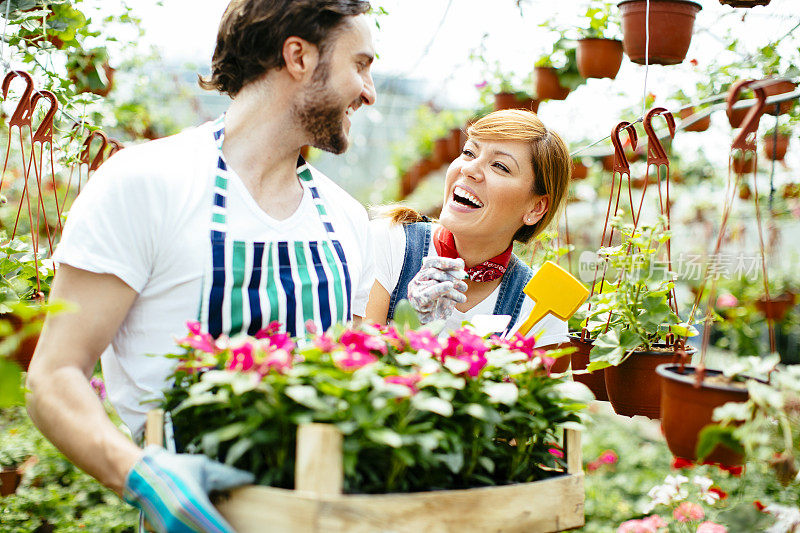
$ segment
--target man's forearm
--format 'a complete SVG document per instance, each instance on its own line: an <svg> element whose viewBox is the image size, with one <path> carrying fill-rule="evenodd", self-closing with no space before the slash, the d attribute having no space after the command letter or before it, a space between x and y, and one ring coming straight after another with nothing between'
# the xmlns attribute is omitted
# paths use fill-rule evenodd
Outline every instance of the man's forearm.
<svg viewBox="0 0 800 533"><path fill-rule="evenodd" d="M46 372L39 371L32 365L28 380L29 391L27 406L31 418L40 430L68 459L117 493L121 495L127 474L143 452L114 426L91 387L87 378L78 368L66 366Z"/></svg>

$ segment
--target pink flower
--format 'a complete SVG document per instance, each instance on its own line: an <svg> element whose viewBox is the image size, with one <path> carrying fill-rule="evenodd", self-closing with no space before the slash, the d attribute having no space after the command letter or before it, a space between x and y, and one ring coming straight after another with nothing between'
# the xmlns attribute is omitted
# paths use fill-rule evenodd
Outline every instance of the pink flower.
<svg viewBox="0 0 800 533"><path fill-rule="evenodd" d="M253 355L254 349L252 344L246 341L241 345L232 349L231 356L226 365L226 369L230 371L240 371L245 372L250 370L254 365L254 359Z"/></svg>
<svg viewBox="0 0 800 533"><path fill-rule="evenodd" d="M291 353L295 348L295 344L288 333L276 333L266 338L268 342L266 347L267 351L274 350L284 350Z"/></svg>
<svg viewBox="0 0 800 533"><path fill-rule="evenodd" d="M422 378L422 376L418 374L412 374L410 375L404 375L386 376L384 379L385 382L394 384L403 385L409 388L412 394L415 394L419 391L416 385Z"/></svg>
<svg viewBox="0 0 800 533"><path fill-rule="evenodd" d="M339 342L345 346L346 350L350 351L366 353L373 351L386 355L388 350L385 342L380 337L372 335L362 331L354 330L347 330L340 337Z"/></svg>
<svg viewBox="0 0 800 533"><path fill-rule="evenodd" d="M507 345L509 349L522 352L526 354L529 360L533 359L536 341L534 336L526 337L518 332L516 332L515 335L508 340Z"/></svg>
<svg viewBox="0 0 800 533"><path fill-rule="evenodd" d="M456 359L467 362L470 365L467 371L468 375L473 378L477 377L488 362L485 356L477 353L474 353L470 355L462 355L456 356Z"/></svg>
<svg viewBox="0 0 800 533"><path fill-rule="evenodd" d="M724 526L710 521L706 521L701 523L698 527L696 531L698 533L727 533L728 529Z"/></svg>
<svg viewBox="0 0 800 533"><path fill-rule="evenodd" d="M591 472L596 470L601 467L601 463L598 461L592 461L587 464L587 470Z"/></svg>
<svg viewBox="0 0 800 533"><path fill-rule="evenodd" d="M601 463L608 464L613 464L617 463L618 459L618 455L614 451L609 449L601 453L598 459Z"/></svg>
<svg viewBox="0 0 800 533"><path fill-rule="evenodd" d="M316 325L313 320L310 319L305 322L305 327L307 332L312 335L317 333L318 329Z"/></svg>
<svg viewBox="0 0 800 533"><path fill-rule="evenodd" d="M652 515L643 519L639 519L629 520L621 524L618 528L617 533L657 533L662 528L666 527L667 525L659 515Z"/></svg>
<svg viewBox="0 0 800 533"><path fill-rule="evenodd" d="M474 85L477 89L481 89L485 88L488 84L488 81L485 80L481 82Z"/></svg>
<svg viewBox="0 0 800 533"><path fill-rule="evenodd" d="M734 307L738 305L738 299L733 295L728 293L719 295L716 302L716 308L721 309L726 309Z"/></svg>
<svg viewBox="0 0 800 533"><path fill-rule="evenodd" d="M276 349L265 354L265 357L258 362L256 371L262 377L270 372L271 368L275 370L279 373L284 373L292 367L293 357L291 353L282 349Z"/></svg>
<svg viewBox="0 0 800 533"><path fill-rule="evenodd" d="M383 326L379 328L385 341L390 345L396 350L401 351L405 348L405 342L402 338L397 330L394 326Z"/></svg>
<svg viewBox="0 0 800 533"><path fill-rule="evenodd" d="M317 348L324 353L329 353L333 351L337 344L327 333L324 333L314 338L313 342L316 348Z"/></svg>
<svg viewBox="0 0 800 533"><path fill-rule="evenodd" d="M219 351L214 338L208 333L202 332L200 323L195 321L190 321L186 323L189 333L185 338L175 340L178 345L195 350L213 354Z"/></svg>
<svg viewBox="0 0 800 533"><path fill-rule="evenodd" d="M106 399L107 395L104 382L102 379L96 377L92 377L90 381L90 385L99 398L102 400Z"/></svg>
<svg viewBox="0 0 800 533"><path fill-rule="evenodd" d="M426 350L432 354L438 354L442 349L442 347L436 336L429 330L422 329L418 331L408 330L405 334L411 348L416 351Z"/></svg>
<svg viewBox="0 0 800 533"><path fill-rule="evenodd" d="M264 328L260 330L255 334L255 338L260 339L266 338L271 336L277 333L281 330L281 323L277 321L272 321Z"/></svg>
<svg viewBox="0 0 800 533"><path fill-rule="evenodd" d="M195 335L199 335L202 333L200 321L187 321L186 324L187 328L188 328L190 333Z"/></svg>
<svg viewBox="0 0 800 533"><path fill-rule="evenodd" d="M548 453L549 453L555 457L563 459L564 457L564 453L561 449L554 447L548 449Z"/></svg>
<svg viewBox="0 0 800 533"><path fill-rule="evenodd" d="M354 351L347 350L341 353L343 354L335 359L335 363L344 370L349 371L353 371L375 362L378 360L377 357L368 352Z"/></svg>
<svg viewBox="0 0 800 533"><path fill-rule="evenodd" d="M700 505L690 502L682 502L678 507L673 510L673 517L680 522L689 522L703 519L705 515L703 509Z"/></svg>
<svg viewBox="0 0 800 533"><path fill-rule="evenodd" d="M470 356L475 355L482 357L488 349L481 337L473 333L466 328L462 328L451 333L442 352L442 361L447 357L458 357L466 355Z"/></svg>

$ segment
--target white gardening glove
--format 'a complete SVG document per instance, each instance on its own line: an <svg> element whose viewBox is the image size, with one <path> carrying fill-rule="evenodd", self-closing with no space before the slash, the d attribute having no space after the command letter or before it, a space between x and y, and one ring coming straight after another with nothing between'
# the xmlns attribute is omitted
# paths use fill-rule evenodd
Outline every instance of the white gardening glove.
<svg viewBox="0 0 800 533"><path fill-rule="evenodd" d="M466 302L466 296L467 284L462 280L468 276L464 269L464 262L461 258L453 259L435 256L428 256L423 259L422 267L409 283L407 296L411 305L418 313L422 324L428 323L434 320L445 320L451 315L456 304Z"/></svg>

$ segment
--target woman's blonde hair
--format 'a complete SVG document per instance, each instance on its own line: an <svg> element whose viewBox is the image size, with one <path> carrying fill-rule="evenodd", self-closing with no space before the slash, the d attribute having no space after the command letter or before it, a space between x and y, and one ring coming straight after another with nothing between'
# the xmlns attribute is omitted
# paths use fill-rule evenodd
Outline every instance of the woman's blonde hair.
<svg viewBox="0 0 800 533"><path fill-rule="evenodd" d="M513 239L525 243L539 234L551 224L557 217L566 199L571 175L571 160L567 146L558 134L544 125L535 113L520 109L494 111L471 124L467 129L468 137L480 140L509 140L526 142L530 147L533 172L532 193L540 196L548 195L550 199L548 209L540 221L532 225L523 225L515 234ZM397 224L407 224L422 221L423 216L410 208L402 206L390 206L382 214Z"/></svg>
<svg viewBox="0 0 800 533"><path fill-rule="evenodd" d="M529 241L549 226L557 217L566 199L571 175L571 160L567 146L556 132L547 128L535 113L520 109L510 109L492 112L474 122L467 130L468 137L480 140L509 140L526 142L530 148L533 172L532 193L542 196L548 195L550 200L548 209L540 221L532 225L524 225L514 234L514 239L524 243Z"/></svg>

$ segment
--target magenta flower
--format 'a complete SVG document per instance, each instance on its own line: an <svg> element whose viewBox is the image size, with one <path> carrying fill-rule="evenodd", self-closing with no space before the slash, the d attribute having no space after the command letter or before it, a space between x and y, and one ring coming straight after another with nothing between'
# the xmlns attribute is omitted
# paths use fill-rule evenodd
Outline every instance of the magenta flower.
<svg viewBox="0 0 800 533"><path fill-rule="evenodd" d="M201 323L198 321L187 321L186 324L187 328L188 328L190 333L196 335L200 335L202 332L201 327Z"/></svg>
<svg viewBox="0 0 800 533"><path fill-rule="evenodd" d="M397 330L394 326L379 326L378 328L381 333L384 340L397 351L402 351L405 347L405 342L402 338Z"/></svg>
<svg viewBox="0 0 800 533"><path fill-rule="evenodd" d="M317 348L324 353L329 353L333 351L337 344L327 333L324 333L314 338L313 342L316 348Z"/></svg>
<svg viewBox="0 0 800 533"><path fill-rule="evenodd" d="M351 351L355 351L364 353L374 351L381 353L382 355L386 355L388 350L386 344L381 338L362 331L354 330L347 330L340 337L339 342L344 345L346 350Z"/></svg>
<svg viewBox="0 0 800 533"><path fill-rule="evenodd" d="M245 341L243 344L232 349L231 355L226 365L226 369L230 371L240 371L245 372L250 370L254 365L254 359L253 355L254 349L252 344Z"/></svg>
<svg viewBox="0 0 800 533"><path fill-rule="evenodd" d="M191 349L213 354L219 352L219 349L214 338L208 333L202 332L200 323L196 321L190 321L186 323L189 333L185 338L175 340L178 345Z"/></svg>
<svg viewBox="0 0 800 533"><path fill-rule="evenodd" d="M703 519L705 515L703 509L700 505L690 502L682 502L678 507L673 510L673 517L680 522L686 522L695 521Z"/></svg>
<svg viewBox="0 0 800 533"><path fill-rule="evenodd" d="M412 394L415 394L419 391L416 385L422 378L422 376L418 374L413 374L409 375L403 375L387 376L384 378L384 382L396 384L403 385L409 388Z"/></svg>
<svg viewBox="0 0 800 533"><path fill-rule="evenodd" d="M601 453L598 459L601 463L608 464L613 464L617 463L618 459L618 455L614 451L609 449Z"/></svg>
<svg viewBox="0 0 800 533"><path fill-rule="evenodd" d="M268 342L266 347L267 351L276 350L284 350L291 353L295 348L295 344L288 333L275 333L266 338Z"/></svg>
<svg viewBox="0 0 800 533"><path fill-rule="evenodd" d="M525 353L530 361L534 355L534 349L536 345L536 341L534 336L526 337L517 332L507 342L507 347L511 350L519 351Z"/></svg>
<svg viewBox="0 0 800 533"><path fill-rule="evenodd" d="M259 331L255 334L255 338L259 339L263 339L274 335L281 330L281 323L277 321L272 321L264 328Z"/></svg>
<svg viewBox="0 0 800 533"><path fill-rule="evenodd" d="M90 385L99 398L102 400L106 399L107 394L104 382L102 379L96 377L92 377L90 381Z"/></svg>
<svg viewBox="0 0 800 533"><path fill-rule="evenodd" d="M482 358L488 349L483 339L466 328L462 328L451 333L447 340L446 344L442 351L442 361L447 357L456 357L477 355Z"/></svg>
<svg viewBox="0 0 800 533"><path fill-rule="evenodd" d="M312 335L318 333L318 329L316 325L313 320L310 319L305 322L305 326L307 333L312 334Z"/></svg>
<svg viewBox="0 0 800 533"><path fill-rule="evenodd" d="M488 84L488 81L485 80L481 82L474 85L477 89L481 89L485 88Z"/></svg>
<svg viewBox="0 0 800 533"><path fill-rule="evenodd" d="M353 371L375 362L378 360L375 356L368 352L354 351L347 350L343 352L343 355L335 358L335 363L344 370L349 371Z"/></svg>
<svg viewBox="0 0 800 533"><path fill-rule="evenodd" d="M422 329L424 330L414 331L412 330L406 331L406 337L411 348L416 351L425 350L432 354L436 354L441 351L442 347L436 336L431 331Z"/></svg>
<svg viewBox="0 0 800 533"><path fill-rule="evenodd" d="M482 354L474 353L470 355L459 355L455 358L466 362L470 365L467 371L468 375L473 378L478 376L487 363L487 358Z"/></svg>
<svg viewBox="0 0 800 533"><path fill-rule="evenodd" d="M710 521L705 521L700 524L697 529L695 533L727 533L728 529L724 526Z"/></svg>
<svg viewBox="0 0 800 533"><path fill-rule="evenodd" d="M269 373L273 369L282 374L289 370L292 366L293 358L291 352L281 349L277 349L272 351L267 352L263 358L259 358L256 370L258 374L262 377Z"/></svg>

